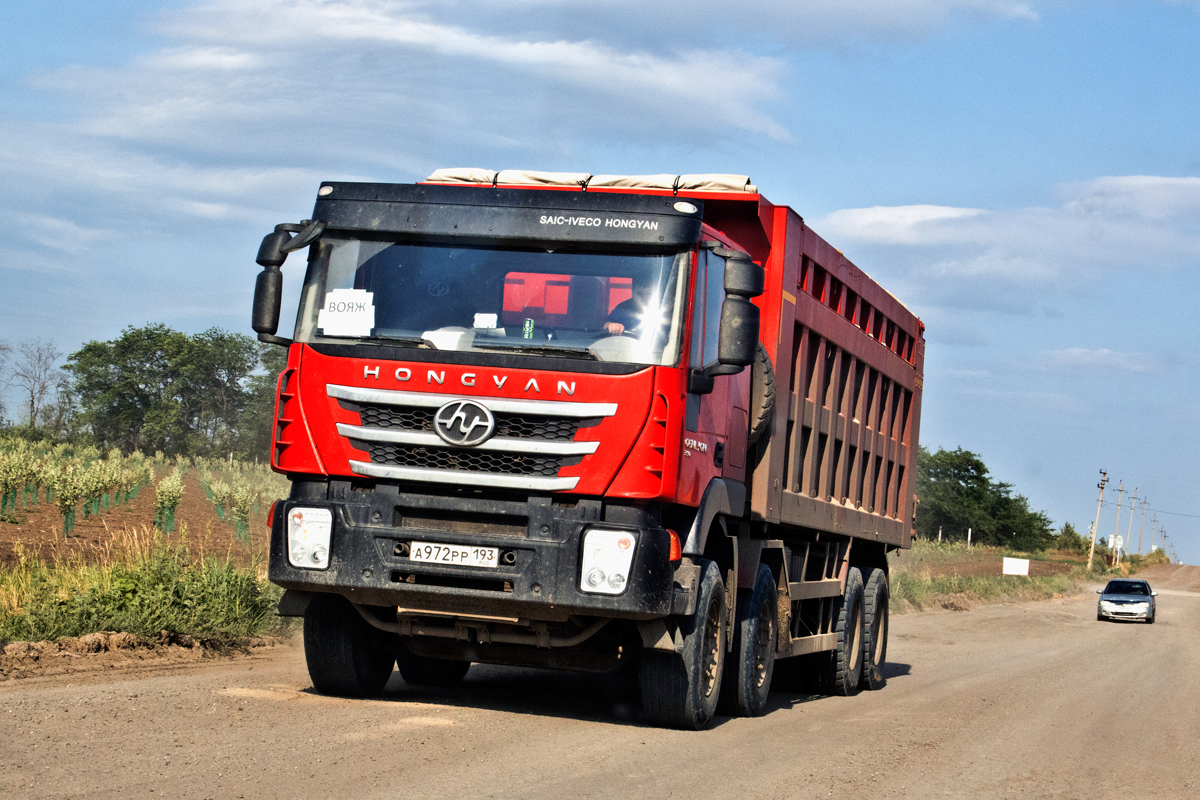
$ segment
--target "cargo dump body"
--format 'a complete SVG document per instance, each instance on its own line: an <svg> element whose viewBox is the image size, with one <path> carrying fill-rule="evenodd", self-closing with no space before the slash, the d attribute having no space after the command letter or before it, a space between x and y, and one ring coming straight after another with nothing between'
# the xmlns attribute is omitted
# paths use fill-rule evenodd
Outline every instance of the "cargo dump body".
<svg viewBox="0 0 1200 800"><path fill-rule="evenodd" d="M273 510L270 579L287 589L279 612L305 617L305 650L314 684L322 692L362 697L381 690L396 662L408 683L456 683L474 661L609 672L636 664L648 717L671 727L703 728L722 702L729 714L762 714L778 658L780 678L841 695L881 687L888 618L887 551L910 544L923 363L923 326L900 303L813 232L787 207L771 205L741 176L618 176L446 170L417 185L324 183L311 220L277 227L261 247L253 324L261 339L290 347L288 366L280 378L272 464L292 479L292 494ZM293 340L277 336L280 269L289 251L308 248L308 267Z"/></svg>

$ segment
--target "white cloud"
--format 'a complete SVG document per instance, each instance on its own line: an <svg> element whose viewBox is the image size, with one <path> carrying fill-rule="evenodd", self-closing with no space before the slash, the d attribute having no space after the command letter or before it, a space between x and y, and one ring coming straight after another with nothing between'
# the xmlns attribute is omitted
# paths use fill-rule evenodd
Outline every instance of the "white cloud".
<svg viewBox="0 0 1200 800"><path fill-rule="evenodd" d="M832 235L843 236L861 241L890 244L921 244L937 239L942 228L937 223L965 219L987 213L983 210L931 205L912 205L894 207L876 206L868 208L839 210L827 215L820 223L823 229L830 231Z"/></svg>
<svg viewBox="0 0 1200 800"><path fill-rule="evenodd" d="M875 40L918 37L956 21L967 19L1037 21L1038 15L1033 4L1008 0L791 0L745 0L736 4L723 0L658 0L650 4L639 0L594 0L585 4L571 0L466 0L459 2L421 3L421 9L442 19L479 19L495 30L541 30L574 36L580 31L614 40L652 42L717 41L739 36L772 39L788 46L831 47L858 38Z"/></svg>
<svg viewBox="0 0 1200 800"><path fill-rule="evenodd" d="M1195 223L1200 210L1200 177L1114 176L1060 186L1061 206L990 210L923 205L840 210L810 222L817 232L844 246L853 261L859 253L870 253L864 263L889 264L909 300L923 306L987 309L1026 314L1043 311L1056 295L1086 291L1087 284L1118 268L1127 277L1137 271L1200 266L1200 228Z"/></svg>
<svg viewBox="0 0 1200 800"><path fill-rule="evenodd" d="M1041 369L1095 371L1112 369L1134 372L1149 372L1153 367L1153 359L1149 354L1133 352L1124 353L1106 349L1089 349L1075 347L1045 352L1034 364Z"/></svg>

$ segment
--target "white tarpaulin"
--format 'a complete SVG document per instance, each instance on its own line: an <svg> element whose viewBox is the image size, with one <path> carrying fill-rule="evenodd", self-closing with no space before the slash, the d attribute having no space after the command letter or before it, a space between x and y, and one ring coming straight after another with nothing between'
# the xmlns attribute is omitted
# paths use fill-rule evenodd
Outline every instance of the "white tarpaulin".
<svg viewBox="0 0 1200 800"><path fill-rule="evenodd" d="M591 188L618 188L678 191L730 192L757 193L757 187L751 183L748 176L727 174L593 175L586 173L507 170L499 172L476 168L450 168L437 170L425 180L432 183L463 183L520 186L577 186Z"/></svg>

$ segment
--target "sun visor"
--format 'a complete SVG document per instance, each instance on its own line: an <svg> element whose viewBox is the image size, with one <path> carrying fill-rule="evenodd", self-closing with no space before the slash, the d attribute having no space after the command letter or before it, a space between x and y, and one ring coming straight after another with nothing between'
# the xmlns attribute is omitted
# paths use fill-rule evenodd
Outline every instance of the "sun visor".
<svg viewBox="0 0 1200 800"><path fill-rule="evenodd" d="M699 239L703 215L703 201L680 202L673 196L486 187L477 185L383 184L329 182L322 184L312 219L326 221L328 230L412 240L510 246L574 246L582 249L673 252L693 247Z"/></svg>

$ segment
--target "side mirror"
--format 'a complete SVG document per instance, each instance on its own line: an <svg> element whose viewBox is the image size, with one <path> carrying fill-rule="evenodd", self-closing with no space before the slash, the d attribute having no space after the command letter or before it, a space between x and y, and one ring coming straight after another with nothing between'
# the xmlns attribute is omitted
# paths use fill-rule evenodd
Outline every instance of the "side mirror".
<svg viewBox="0 0 1200 800"><path fill-rule="evenodd" d="M1102 594L1103 592L1103 590L1101 589L1097 589L1096 592L1098 594Z"/></svg>
<svg viewBox="0 0 1200 800"><path fill-rule="evenodd" d="M765 274L763 268L744 257L729 259L726 265L724 279L724 286L726 293L743 297L757 297L763 293L765 280Z"/></svg>
<svg viewBox="0 0 1200 800"><path fill-rule="evenodd" d="M745 298L734 295L728 295L722 305L718 345L718 360L721 366L745 367L754 364L757 352L760 318L760 310Z"/></svg>
<svg viewBox="0 0 1200 800"><path fill-rule="evenodd" d="M313 243L325 230L327 222L305 220L298 225L288 223L277 225L273 232L264 237L255 260L265 269L257 276L252 308L252 328L258 335L259 341L286 346L292 344L290 339L274 336L278 328L281 306L283 278L280 268L286 260L288 253Z"/></svg>
<svg viewBox="0 0 1200 800"><path fill-rule="evenodd" d="M268 266L257 276L252 309L252 327L255 332L261 334L274 335L278 328L281 307L283 276L278 266Z"/></svg>
<svg viewBox="0 0 1200 800"><path fill-rule="evenodd" d="M1152 590L1151 592L1151 596L1158 596L1159 592L1155 590Z"/></svg>

